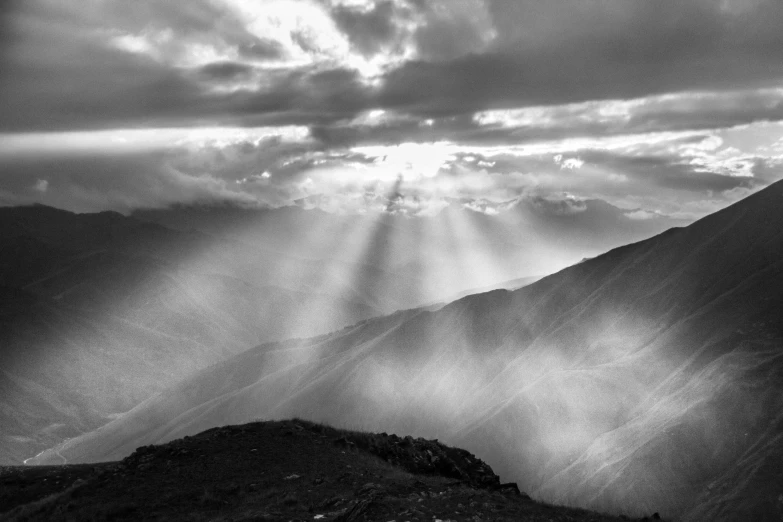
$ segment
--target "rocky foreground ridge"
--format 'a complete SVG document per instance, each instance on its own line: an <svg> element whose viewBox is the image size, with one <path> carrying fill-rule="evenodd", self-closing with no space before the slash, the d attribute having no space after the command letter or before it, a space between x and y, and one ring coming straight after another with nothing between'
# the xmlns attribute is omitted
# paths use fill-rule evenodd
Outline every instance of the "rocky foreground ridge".
<svg viewBox="0 0 783 522"><path fill-rule="evenodd" d="M489 466L469 452L441 444L437 440L347 431L299 420L223 426L161 445L141 447L122 461L90 465L7 467L0 470L0 520L174 520L259 521L268 520L379 521L443 521L524 520L547 521L607 521L624 519L582 510L536 503L513 484L503 484Z"/></svg>

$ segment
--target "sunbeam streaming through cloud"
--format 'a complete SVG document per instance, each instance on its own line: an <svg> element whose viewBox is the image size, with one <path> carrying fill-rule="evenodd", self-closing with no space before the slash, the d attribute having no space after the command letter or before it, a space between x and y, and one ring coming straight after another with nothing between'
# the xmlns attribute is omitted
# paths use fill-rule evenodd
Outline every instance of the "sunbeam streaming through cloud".
<svg viewBox="0 0 783 522"><path fill-rule="evenodd" d="M781 421L781 192L783 169L783 3L776 0L151 0L13 0L0 3L0 479L5 465L80 463L124 458L139 446L166 442L224 424L297 416L341 426L424 436L464 446L539 500L621 514L702 519L781 519L779 484ZM380 504L340 503L347 519L373 518ZM262 516L306 505L287 496ZM51 497L34 509L45 510L69 496ZM388 520L414 518L390 510Z"/></svg>

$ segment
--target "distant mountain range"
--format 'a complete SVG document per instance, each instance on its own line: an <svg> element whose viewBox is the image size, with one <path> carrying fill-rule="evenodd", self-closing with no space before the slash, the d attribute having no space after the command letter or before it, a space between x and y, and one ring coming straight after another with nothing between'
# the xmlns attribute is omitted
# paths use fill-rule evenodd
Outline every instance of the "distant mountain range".
<svg viewBox="0 0 783 522"><path fill-rule="evenodd" d="M237 241L285 256L295 256L306 260L333 259L357 266L338 270L338 265L330 266L332 280L347 281L356 298L387 313L424 303L441 300L470 289L487 287L503 281L540 274L548 274L577 262L584 257L597 255L617 246L646 238L687 222L661 216L645 220L631 219L632 214L600 200L586 200L575 207L539 198L521 199L499 215L490 215L464 208L460 202L454 201L435 216L410 216L398 214L341 215L295 207L272 209L249 209L232 206L190 206L134 212L132 217L182 231L196 231L230 241ZM308 284L319 286L319 281L311 281L320 271L277 270L275 281L278 285L298 287L303 273ZM242 277L259 277L246 274Z"/></svg>
<svg viewBox="0 0 783 522"><path fill-rule="evenodd" d="M269 284L259 285L236 276L236 260L244 258L268 269L280 262L299 263L298 270L314 270L315 261L293 260L246 245L194 232L185 233L111 213L79 215L42 206L0 209L0 398L0 462L18 462L64 439L97 427L192 372L267 340L323 333L381 313L363 302L339 295L289 289Z"/></svg>
<svg viewBox="0 0 783 522"><path fill-rule="evenodd" d="M132 218L113 212L76 214L44 206L0 208L0 463L18 463L66 439L95 429L194 372L264 342L322 334L395 310L444 302L478 288L513 287L516 278L556 268L608 244L646 236L673 224L672 220L632 221L617 207L587 205L581 219L558 215L532 201L495 218L454 205L435 217L418 218L390 215L343 216L295 207L265 210L230 207L180 207L156 211L138 211ZM621 229L625 233L615 238L608 230Z"/></svg>
<svg viewBox="0 0 783 522"><path fill-rule="evenodd" d="M687 520L778 520L783 513L779 488L783 478L783 182L779 182L685 228L672 229L650 239L611 250L512 292L501 290L465 297L436 310L413 309L369 320L320 337L264 344L211 366L148 399L110 423L42 454L35 463L88 462L122 458L139 446L171 440L215 426L263 418L302 417L344 426L433 437L464 447L486 460L505 480L513 480L536 498L606 511L640 514L654 512Z"/></svg>

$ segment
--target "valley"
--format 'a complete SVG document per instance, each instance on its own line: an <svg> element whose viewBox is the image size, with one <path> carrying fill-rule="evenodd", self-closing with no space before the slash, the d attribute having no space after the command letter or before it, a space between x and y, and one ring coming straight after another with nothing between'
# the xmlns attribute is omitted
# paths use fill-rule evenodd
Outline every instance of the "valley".
<svg viewBox="0 0 783 522"><path fill-rule="evenodd" d="M515 291L498 290L462 298L437 310L413 309L366 321L320 337L265 344L207 368L152 397L115 420L56 449L72 463L121 459L139 446L165 442L216 426L241 423L256 418L300 417L348 427L435 437L475 452L501 474L539 500L637 516L657 510L663 516L697 520L707 515L722 518L754 518L776 512L776 472L758 463L780 459L778 445L783 358L781 354L783 289L782 183L778 183L695 223L584 261ZM732 502L749 486L765 501ZM59 457L45 453L35 463L56 463Z"/></svg>

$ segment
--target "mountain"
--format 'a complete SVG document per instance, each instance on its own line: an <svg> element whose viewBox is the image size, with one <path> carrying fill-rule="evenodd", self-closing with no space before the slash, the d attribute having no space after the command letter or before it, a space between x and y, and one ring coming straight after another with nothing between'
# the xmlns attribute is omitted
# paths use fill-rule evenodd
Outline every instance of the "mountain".
<svg viewBox="0 0 783 522"><path fill-rule="evenodd" d="M381 313L359 297L335 291L336 285L302 290L275 286L271 278L246 277L255 273L273 274L281 263L293 272L320 274L314 269L329 264L329 260L305 260L270 252L235 241L223 240L196 232L182 232L128 218L116 213L76 214L43 206L0 208L0 463L18 463L63 440L92 430L195 371L265 341L325 333ZM343 272L359 271L356 265L336 263Z"/></svg>
<svg viewBox="0 0 783 522"><path fill-rule="evenodd" d="M646 220L631 220L629 213L597 199L571 204L532 198L522 199L495 215L472 210L455 200L434 216L379 213L344 215L293 207L273 209L244 208L232 206L180 206L159 210L138 210L132 214L135 218L182 231L196 231L307 259L331 258L381 269L381 274L363 270L341 273L339 278L350 282L351 288L369 304L387 313L431 302L442 302L456 294L496 285L500 282L538 274L548 274L574 263L584 257L597 255L617 246L648 237L685 222L661 216Z"/></svg>
<svg viewBox="0 0 783 522"><path fill-rule="evenodd" d="M0 463L19 463L44 449L98 427L197 370L263 342L323 334L383 313L446 301L489 288L512 288L529 273L545 273L606 245L651 234L673 223L669 220L633 221L615 207L587 202L578 218L543 202L521 202L499 217L465 209L456 202L436 216L411 218L392 214L340 215L294 207L274 209L245 209L231 206L187 207L135 212L131 218L112 211L81 215L41 205L0 209L0 294L4 311L0 318ZM617 238L603 229L624 231Z"/></svg>
<svg viewBox="0 0 783 522"><path fill-rule="evenodd" d="M437 303L427 304L421 307L432 310L444 306L450 302L458 300L469 295L484 293L496 290L503 289L513 291L538 281L543 276L530 276L501 282L480 288L474 288L459 292L453 295L448 297L441 302Z"/></svg>
<svg viewBox="0 0 783 522"><path fill-rule="evenodd" d="M512 483L502 485L490 467L465 450L449 447L435 440L340 430L299 420L221 427L159 446L144 446L122 461L93 466L0 467L0 516L5 520L223 520L246 521L281 520L365 521L384 520L524 520L585 522L614 521L621 519L596 513L535 503Z"/></svg>
<svg viewBox="0 0 783 522"><path fill-rule="evenodd" d="M488 462L506 480L514 480L536 499L637 516L653 512L684 519L778 520L783 513L778 488L783 481L783 266L783 182L779 182L695 223L584 261L513 292L501 290L465 297L436 311L410 310L370 320L321 337L262 345L206 369L152 397L100 429L74 439L37 457L35 463L92 462L122 458L141 445L165 442L215 426L263 418L301 417L371 430L405 432L463 446Z"/></svg>

